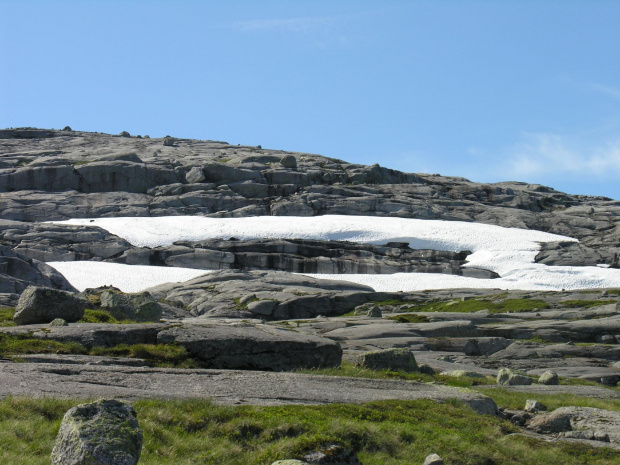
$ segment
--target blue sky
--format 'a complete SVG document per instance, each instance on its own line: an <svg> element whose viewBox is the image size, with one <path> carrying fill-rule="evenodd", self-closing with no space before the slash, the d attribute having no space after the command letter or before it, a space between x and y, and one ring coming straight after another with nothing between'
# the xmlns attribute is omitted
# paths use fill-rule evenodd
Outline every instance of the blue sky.
<svg viewBox="0 0 620 465"><path fill-rule="evenodd" d="M70 1L0 0L0 127L31 126L117 133L126 130L133 134L209 139L321 154L358 163L377 164L406 171L463 176L480 183L513 180L544 184L571 193L620 197L620 1L467 1L341 1Z"/></svg>

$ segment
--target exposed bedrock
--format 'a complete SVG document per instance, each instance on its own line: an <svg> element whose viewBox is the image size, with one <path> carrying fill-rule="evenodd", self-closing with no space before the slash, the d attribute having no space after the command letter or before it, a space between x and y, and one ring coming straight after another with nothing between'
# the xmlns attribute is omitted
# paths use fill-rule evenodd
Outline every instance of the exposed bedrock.
<svg viewBox="0 0 620 465"><path fill-rule="evenodd" d="M581 245L547 246L539 256L539 262L557 265L614 264L619 251L620 233L617 224L620 217L620 203L606 198L565 194L544 186L513 182L486 184L473 183L463 178L404 173L382 167L358 165L317 155L232 145L216 141L201 141L175 138L172 146L162 146L162 140L70 131L21 129L0 131L2 154L0 158L0 218L29 222L82 217L191 215L197 214L227 217L270 215L308 216L330 214L343 214L469 221L512 227L541 230L580 239Z"/></svg>
<svg viewBox="0 0 620 465"><path fill-rule="evenodd" d="M313 318L319 316L341 315L372 299L384 300L392 296L387 293L375 293L373 289L367 286L347 282L318 279L276 271L243 271L230 270L213 272L183 283L172 283L153 287L148 290L156 299L172 305L186 308L195 316L246 318L260 318L268 320L278 320L296 318Z"/></svg>
<svg viewBox="0 0 620 465"><path fill-rule="evenodd" d="M174 246L145 249L131 248L118 257L107 260L122 263L160 265L202 269L278 270L302 273L355 274L381 274L401 272L421 272L449 274L480 278L497 278L497 274L491 271L474 268L463 267L470 252L454 252L430 250L413 250L405 243L389 243L384 246L333 241L278 239L274 240L216 240L194 242L177 242Z"/></svg>
<svg viewBox="0 0 620 465"><path fill-rule="evenodd" d="M72 291L76 291L74 287L60 274L50 266L37 260L31 259L12 250L8 246L0 245L0 294L7 294L6 302L3 298L3 304L16 304L20 294L30 285L35 285L57 289Z"/></svg>

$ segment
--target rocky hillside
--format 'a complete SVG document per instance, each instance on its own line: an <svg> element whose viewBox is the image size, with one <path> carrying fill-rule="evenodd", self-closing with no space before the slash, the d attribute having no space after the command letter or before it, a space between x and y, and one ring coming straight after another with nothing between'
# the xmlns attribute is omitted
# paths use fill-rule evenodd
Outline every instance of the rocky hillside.
<svg viewBox="0 0 620 465"><path fill-rule="evenodd" d="M618 265L620 203L609 198L565 194L544 186L513 182L478 184L465 179L437 175L404 173L375 165L365 166L312 154L290 152L212 141L109 134L24 128L0 130L0 243L27 258L44 261L103 260L134 264L275 270L334 273L354 267L356 272L387 273L398 271L423 271L463 274L480 272L461 268L468 251L455 254L408 250L398 243L383 247L299 241L241 244L234 240L182 245L164 250L137 250L125 241L101 229L35 223L53 220L123 216L200 215L222 217L257 216L261 215L300 216L339 214L467 221L550 232L579 239L580 243L545 243L536 260L548 265ZM493 277L483 272L479 277Z"/></svg>

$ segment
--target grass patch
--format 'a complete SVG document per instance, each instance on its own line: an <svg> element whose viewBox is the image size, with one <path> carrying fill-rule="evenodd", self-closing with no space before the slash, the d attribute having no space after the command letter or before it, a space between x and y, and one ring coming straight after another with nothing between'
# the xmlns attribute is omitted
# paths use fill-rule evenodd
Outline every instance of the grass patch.
<svg viewBox="0 0 620 465"><path fill-rule="evenodd" d="M0 356L4 357L28 354L72 354L119 357L138 358L150 361L155 367L196 368L204 367L199 361L191 357L184 347L176 344L137 344L133 345L121 344L111 348L95 347L89 350L78 343L59 342L47 339L42 339L25 336L17 336L0 333Z"/></svg>
<svg viewBox="0 0 620 465"><path fill-rule="evenodd" d="M101 310L86 309L83 318L78 321L78 323L98 323L121 324L126 324L145 323L132 320L128 319L122 320L118 320L109 313L107 311Z"/></svg>
<svg viewBox="0 0 620 465"><path fill-rule="evenodd" d="M559 302L560 308L590 308L614 303L617 301L611 300L570 300L566 301Z"/></svg>
<svg viewBox="0 0 620 465"><path fill-rule="evenodd" d="M386 317L386 319L393 320L399 323L427 323L430 321L427 316L409 313L404 313L406 314L402 314L394 316Z"/></svg>
<svg viewBox="0 0 620 465"><path fill-rule="evenodd" d="M186 349L182 346L174 344L135 344L133 345L121 344L111 348L96 347L90 350L89 355L120 357L138 358L154 362L154 366L163 367L190 368L199 368L200 364L190 356Z"/></svg>
<svg viewBox="0 0 620 465"><path fill-rule="evenodd" d="M13 320L14 312L15 314L15 309L10 307L0 307L0 327L15 326L17 326L16 325Z"/></svg>
<svg viewBox="0 0 620 465"><path fill-rule="evenodd" d="M372 301L375 305L380 306L386 306L390 305L391 306L398 305L402 305L404 302L394 299L387 299L389 300L377 301Z"/></svg>
<svg viewBox="0 0 620 465"><path fill-rule="evenodd" d="M491 300L469 299L471 300L459 301L455 300L434 302L418 306L411 307L406 310L409 312L461 312L466 313L487 310L492 313L527 312L540 310L549 308L549 306L545 301L536 299L506 299L502 301L495 300Z"/></svg>
<svg viewBox="0 0 620 465"><path fill-rule="evenodd" d="M356 451L361 461L367 465L402 465L422 462L429 453L439 452L447 463L455 465L519 465L545 463L551 465L573 465L586 463L596 465L620 464L617 451L563 443L547 443L509 434L518 431L511 423L489 416L480 416L458 402L437 403L427 400L374 402L357 405L340 404L321 406L236 407L220 406L201 400L173 401L145 400L133 403L144 432L144 443L140 465L188 465L192 464L267 465L278 459L296 458L327 443L340 443ZM8 398L0 401L0 463L47 464L63 414L79 402L69 400Z"/></svg>
<svg viewBox="0 0 620 465"><path fill-rule="evenodd" d="M620 399L606 399L594 398L566 393L556 394L531 393L510 391L500 388L475 388L480 392L492 398L498 406L511 409L523 409L527 399L535 399L548 407L549 410L554 410L561 407L571 406L599 408L607 410L620 411ZM600 384L592 384L600 387Z"/></svg>
<svg viewBox="0 0 620 465"><path fill-rule="evenodd" d="M75 343L66 343L54 341L46 339L41 339L9 335L0 333L0 356L12 355L29 354L87 354L86 350L81 344Z"/></svg>

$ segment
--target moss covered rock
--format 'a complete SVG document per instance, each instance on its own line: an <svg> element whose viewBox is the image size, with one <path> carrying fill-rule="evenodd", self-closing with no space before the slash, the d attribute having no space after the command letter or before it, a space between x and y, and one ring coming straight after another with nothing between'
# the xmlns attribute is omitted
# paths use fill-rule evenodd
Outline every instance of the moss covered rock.
<svg viewBox="0 0 620 465"><path fill-rule="evenodd" d="M87 404L81 404L69 410L64 417L51 455L51 465L136 465L140 459L143 437L134 410L129 404L115 400L101 400L96 402Z"/></svg>
<svg viewBox="0 0 620 465"><path fill-rule="evenodd" d="M368 352L363 354L358 357L357 362L359 366L376 370L386 370L410 372L417 372L419 369L414 356L410 350L406 349L395 348Z"/></svg>

